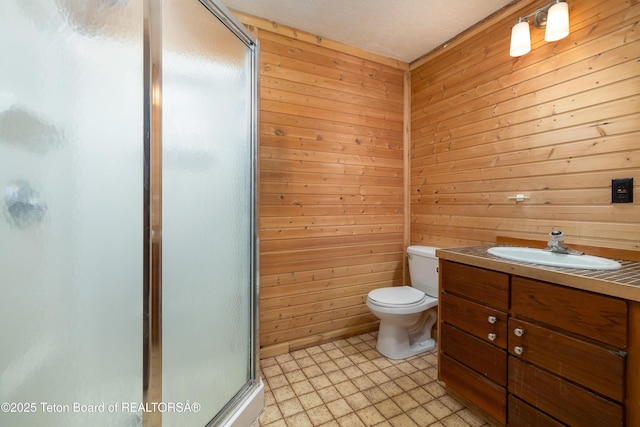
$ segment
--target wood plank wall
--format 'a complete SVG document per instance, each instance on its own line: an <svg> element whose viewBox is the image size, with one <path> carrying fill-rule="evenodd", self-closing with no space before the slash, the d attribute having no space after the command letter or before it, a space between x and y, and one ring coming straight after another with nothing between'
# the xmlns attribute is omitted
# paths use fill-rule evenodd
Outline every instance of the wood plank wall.
<svg viewBox="0 0 640 427"><path fill-rule="evenodd" d="M403 176L403 82L409 66L246 15L235 13L257 36L261 45L260 110L260 328L261 358L331 340L377 329L378 322L365 305L367 293L374 288L402 284L403 266L404 189Z"/></svg>
<svg viewBox="0 0 640 427"><path fill-rule="evenodd" d="M569 0L571 35L557 42L548 43L543 40L544 31L531 26L532 52L519 58L509 57L510 28L520 15L525 15L546 2L526 0L509 7L442 48L411 64L412 103L411 182L411 243L448 247L495 242L497 235L544 240L551 229L558 228L565 232L568 241L593 246L640 250L640 44L638 26L640 7L638 0ZM635 177L635 204L611 204L611 178ZM530 198L520 204L507 198L521 193Z"/></svg>

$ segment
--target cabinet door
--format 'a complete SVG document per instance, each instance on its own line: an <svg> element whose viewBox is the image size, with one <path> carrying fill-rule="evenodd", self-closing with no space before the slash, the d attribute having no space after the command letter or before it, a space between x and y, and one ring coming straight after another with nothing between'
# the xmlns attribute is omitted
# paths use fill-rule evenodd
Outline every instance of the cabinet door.
<svg viewBox="0 0 640 427"><path fill-rule="evenodd" d="M546 370L584 386L605 396L620 402L624 401L625 354L620 352L613 352L604 348L564 334L517 319L509 318L509 350L510 354L520 353L519 357Z"/></svg>
<svg viewBox="0 0 640 427"><path fill-rule="evenodd" d="M507 374L507 355L506 351L485 342L462 331L448 324L442 324L441 342L440 345L441 351L453 357L460 362L475 370L500 385L506 388Z"/></svg>
<svg viewBox="0 0 640 427"><path fill-rule="evenodd" d="M507 311L509 307L509 275L503 273L465 265L447 261L441 261L440 266L440 275L442 282L442 290L460 296L477 301L482 304L490 306L502 311Z"/></svg>
<svg viewBox="0 0 640 427"><path fill-rule="evenodd" d="M501 348L506 348L507 340L507 314L502 312L468 300L446 293L442 293L440 300L441 320L469 333L485 341L493 344Z"/></svg>
<svg viewBox="0 0 640 427"><path fill-rule="evenodd" d="M513 316L534 319L613 346L622 349L627 348L627 305L626 301L593 293L514 276L512 282L511 312Z"/></svg>
<svg viewBox="0 0 640 427"><path fill-rule="evenodd" d="M592 427L622 427L624 423L624 413L622 405L607 399L514 357L509 356L508 360L509 370L509 392L562 422L571 426Z"/></svg>

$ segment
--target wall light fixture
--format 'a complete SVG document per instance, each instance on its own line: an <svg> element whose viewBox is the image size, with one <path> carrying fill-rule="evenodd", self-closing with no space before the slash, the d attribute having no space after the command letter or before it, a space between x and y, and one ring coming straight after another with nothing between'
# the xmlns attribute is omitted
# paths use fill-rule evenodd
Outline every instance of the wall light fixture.
<svg viewBox="0 0 640 427"><path fill-rule="evenodd" d="M559 40L565 37L569 34L569 24L568 3L563 0L554 0L530 13L519 18L517 22L512 29L510 49L510 56L516 57L521 56L529 52L531 48L530 29L528 19L533 16L533 23L538 28L546 28L544 40L549 42Z"/></svg>

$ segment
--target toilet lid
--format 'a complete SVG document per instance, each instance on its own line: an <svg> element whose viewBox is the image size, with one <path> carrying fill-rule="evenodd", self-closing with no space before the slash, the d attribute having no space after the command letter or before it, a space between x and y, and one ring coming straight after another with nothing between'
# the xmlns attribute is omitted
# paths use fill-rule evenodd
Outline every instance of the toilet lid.
<svg viewBox="0 0 640 427"><path fill-rule="evenodd" d="M396 287L389 287L376 289L370 292L368 296L370 299L381 304L390 305L409 305L418 303L425 298L425 294L419 290L409 286L400 286Z"/></svg>

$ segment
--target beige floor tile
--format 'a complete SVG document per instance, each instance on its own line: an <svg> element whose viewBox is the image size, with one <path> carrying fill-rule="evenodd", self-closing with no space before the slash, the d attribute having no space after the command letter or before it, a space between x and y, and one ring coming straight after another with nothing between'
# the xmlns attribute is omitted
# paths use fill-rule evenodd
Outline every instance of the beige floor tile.
<svg viewBox="0 0 640 427"><path fill-rule="evenodd" d="M397 385L394 381L389 381L389 382L382 384L379 386L382 391L390 397L394 397L404 392L403 391L402 388Z"/></svg>
<svg viewBox="0 0 640 427"><path fill-rule="evenodd" d="M403 393L399 395L392 398L392 399L404 412L408 412L410 410L420 406L418 402L412 398L409 394Z"/></svg>
<svg viewBox="0 0 640 427"><path fill-rule="evenodd" d="M429 426L438 420L431 413L421 406L420 406L408 411L407 413L418 425L423 426Z"/></svg>
<svg viewBox="0 0 640 427"><path fill-rule="evenodd" d="M342 369L354 365L354 363L346 356L339 358L334 360L337 366L338 366Z"/></svg>
<svg viewBox="0 0 640 427"><path fill-rule="evenodd" d="M286 353L286 354L279 355L275 357L276 361L280 364L293 360L293 358L290 353Z"/></svg>
<svg viewBox="0 0 640 427"><path fill-rule="evenodd" d="M424 405L425 408L438 419L441 420L446 417L450 415L452 411L440 401L436 399L429 402Z"/></svg>
<svg viewBox="0 0 640 427"><path fill-rule="evenodd" d="M332 360L329 360L318 364L320 365L319 366L325 374L327 374L331 372L337 371L340 369L336 363Z"/></svg>
<svg viewBox="0 0 640 427"><path fill-rule="evenodd" d="M371 403L364 394L358 392L344 397L347 402L354 411L357 411L371 405Z"/></svg>
<svg viewBox="0 0 640 427"><path fill-rule="evenodd" d="M317 426L328 422L333 420L334 418L328 408L324 405L317 406L307 411L307 413L312 423Z"/></svg>
<svg viewBox="0 0 640 427"><path fill-rule="evenodd" d="M323 371L315 364L302 368L302 370L308 378L311 378L316 377L320 375L323 375Z"/></svg>
<svg viewBox="0 0 640 427"><path fill-rule="evenodd" d="M297 350L290 353L293 358L297 360L309 356L306 350L304 349L300 349L302 350Z"/></svg>
<svg viewBox="0 0 640 427"><path fill-rule="evenodd" d="M348 380L348 377L338 368L339 369L333 372L330 372L326 374L333 385L338 384Z"/></svg>
<svg viewBox="0 0 640 427"><path fill-rule="evenodd" d="M303 369L310 366L315 366L316 364L314 360L309 356L305 356L298 359L297 358L297 362L301 369Z"/></svg>
<svg viewBox="0 0 640 427"><path fill-rule="evenodd" d="M376 384L370 379L365 375L352 379L352 382L360 391L368 389L375 386Z"/></svg>
<svg viewBox="0 0 640 427"><path fill-rule="evenodd" d="M358 392L358 388L350 381L349 380L342 382L335 385L335 387L342 396L344 397L352 395Z"/></svg>
<svg viewBox="0 0 640 427"><path fill-rule="evenodd" d="M334 360L343 357L345 357L345 355L339 348L335 348L325 352L330 359Z"/></svg>
<svg viewBox="0 0 640 427"><path fill-rule="evenodd" d="M439 421L447 427L469 427L469 424L463 419L456 414L451 414L451 415Z"/></svg>
<svg viewBox="0 0 640 427"><path fill-rule="evenodd" d="M262 370L266 378L269 378L274 376L283 374L282 370L276 361L276 364L274 364L267 366L263 366ZM275 363L275 358L274 361Z"/></svg>
<svg viewBox="0 0 640 427"><path fill-rule="evenodd" d="M465 408L457 412L457 415L463 419L472 427L480 427L488 424L484 419L477 415L467 408Z"/></svg>
<svg viewBox="0 0 640 427"><path fill-rule="evenodd" d="M325 351L319 346L314 346L306 349L306 350L309 355L313 355L317 354L322 353Z"/></svg>
<svg viewBox="0 0 640 427"><path fill-rule="evenodd" d="M301 369L298 369L291 371L284 374L288 381L288 382L292 384L301 381L306 380L307 377Z"/></svg>
<svg viewBox="0 0 640 427"><path fill-rule="evenodd" d="M268 377L267 380L271 389L272 390L280 388L284 386L289 385L289 383L285 375L284 374L280 374L270 377Z"/></svg>
<svg viewBox="0 0 640 427"><path fill-rule="evenodd" d="M286 400L288 400L295 397L295 393L291 386L287 385L282 387L275 389L272 390L274 396L277 403L280 404Z"/></svg>
<svg viewBox="0 0 640 427"><path fill-rule="evenodd" d="M366 426L355 413L350 413L338 419L337 420L337 421L341 427L366 427Z"/></svg>
<svg viewBox="0 0 640 427"><path fill-rule="evenodd" d="M305 380L294 383L291 386L297 396L301 396L314 391L315 390L313 386L310 382L309 380L305 379Z"/></svg>
<svg viewBox="0 0 640 427"><path fill-rule="evenodd" d="M301 369L295 360L290 360L279 364L284 374Z"/></svg>
<svg viewBox="0 0 640 427"><path fill-rule="evenodd" d="M323 352L319 353L318 353L311 355L311 358L318 364L319 364L330 361L331 359Z"/></svg>
<svg viewBox="0 0 640 427"><path fill-rule="evenodd" d="M397 416L390 419L389 422L393 427L421 427L416 423L406 414L401 414Z"/></svg>
<svg viewBox="0 0 640 427"><path fill-rule="evenodd" d="M339 418L345 416L353 411L347 402L342 398L339 399L326 404L328 408L335 418Z"/></svg>
<svg viewBox="0 0 640 427"><path fill-rule="evenodd" d="M373 387L371 388L362 392L372 404L376 404L389 398L389 396L379 387Z"/></svg>
<svg viewBox="0 0 640 427"><path fill-rule="evenodd" d="M302 406L308 411L313 408L324 405L324 402L320 396L317 392L313 391L313 392L302 395L298 397Z"/></svg>
<svg viewBox="0 0 640 427"><path fill-rule="evenodd" d="M275 421L283 419L280 409L276 406L268 406L262 413L259 418L259 423L262 425L266 425Z"/></svg>
<svg viewBox="0 0 640 427"><path fill-rule="evenodd" d="M368 406L358 411L357 410L357 414L362 421L363 421L366 426L375 426L386 420L384 417L374 406Z"/></svg>
<svg viewBox="0 0 640 427"><path fill-rule="evenodd" d="M410 390L407 394L411 396L414 399L421 405L423 405L428 402L435 399L435 397L431 395L428 391L421 387L420 387L413 390Z"/></svg>
<svg viewBox="0 0 640 427"><path fill-rule="evenodd" d="M402 409L391 399L388 399L383 401L376 404L376 409L378 409L383 416L388 420L402 413Z"/></svg>
<svg viewBox="0 0 640 427"><path fill-rule="evenodd" d="M279 419L281 420L278 420L268 424L262 424L262 426L267 427L287 427L287 425L284 419Z"/></svg>
<svg viewBox="0 0 640 427"><path fill-rule="evenodd" d="M278 405L282 414L285 419L302 412L304 412L304 409L297 397L294 398L281 402L280 401Z"/></svg>
<svg viewBox="0 0 640 427"><path fill-rule="evenodd" d="M321 425L318 427L341 427L336 420L332 420L327 423Z"/></svg>
<svg viewBox="0 0 640 427"><path fill-rule="evenodd" d="M441 396L438 400L451 410L455 412L465 408L465 406L451 396L449 395L443 395L445 396Z"/></svg>
<svg viewBox="0 0 640 427"><path fill-rule="evenodd" d="M435 350L403 360L391 360L376 351L376 333L339 340L264 359L260 363L260 371L265 383L265 402L267 406L253 427L303 427L312 426L335 427L416 427L488 427L487 423L447 393L437 378L437 356Z"/></svg>
<svg viewBox="0 0 640 427"><path fill-rule="evenodd" d="M319 390L317 390L317 392L324 402L327 403L340 399L343 397L340 392L339 392L335 386L331 385L331 386L323 388Z"/></svg>
<svg viewBox="0 0 640 427"><path fill-rule="evenodd" d="M343 368L343 373L348 377L351 379L359 377L364 375L363 371L358 368L357 366L353 365Z"/></svg>
<svg viewBox="0 0 640 427"><path fill-rule="evenodd" d="M314 427L314 425L311 421L306 413L302 412L293 416L285 418L285 420L287 427Z"/></svg>
<svg viewBox="0 0 640 427"><path fill-rule="evenodd" d="M333 385L326 375L323 374L309 379L310 382L316 390L320 390Z"/></svg>

